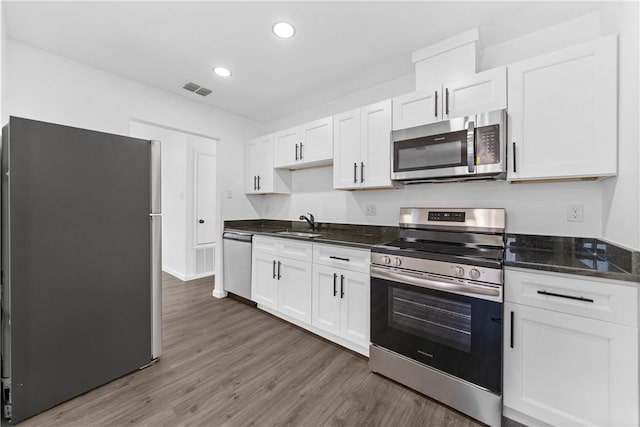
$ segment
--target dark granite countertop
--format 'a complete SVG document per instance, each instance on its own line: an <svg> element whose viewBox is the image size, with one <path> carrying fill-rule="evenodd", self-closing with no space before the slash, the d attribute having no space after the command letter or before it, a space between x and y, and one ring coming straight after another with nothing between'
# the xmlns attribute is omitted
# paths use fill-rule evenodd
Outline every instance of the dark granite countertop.
<svg viewBox="0 0 640 427"><path fill-rule="evenodd" d="M513 234L507 234L504 266L515 267L556 272L634 282L640 282L640 252L629 250L608 242L593 238L584 238Z"/></svg>
<svg viewBox="0 0 640 427"><path fill-rule="evenodd" d="M640 251L629 250L609 242L593 238L586 238L516 234L506 234L505 266L586 276L596 277L640 283ZM303 221L264 220L246 220L224 221L224 230L234 230L275 237L286 238L318 243L333 244L368 249L374 246L396 239L398 235L398 227L326 223L317 223L317 229L313 232L321 235L313 238L278 234L283 231L311 232L308 224Z"/></svg>
<svg viewBox="0 0 640 427"><path fill-rule="evenodd" d="M327 223L316 223L316 228L313 233L321 235L313 238L301 236L284 235L278 233L283 231L306 232L312 232L307 222L299 221L261 220L241 220L237 221L224 221L224 229L250 232L254 234L293 239L317 243L333 244L368 249L372 246L387 242L397 238L397 227L343 224Z"/></svg>

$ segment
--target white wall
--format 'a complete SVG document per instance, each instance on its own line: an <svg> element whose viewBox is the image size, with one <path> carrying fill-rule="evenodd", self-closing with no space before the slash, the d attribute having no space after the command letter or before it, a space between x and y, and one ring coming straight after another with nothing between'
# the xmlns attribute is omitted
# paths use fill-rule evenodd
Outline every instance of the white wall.
<svg viewBox="0 0 640 427"><path fill-rule="evenodd" d="M602 21L598 12L559 25L487 48L482 52L480 71L575 44L612 33L620 33L621 68L620 83L621 89L619 139L621 160L619 177L597 182L577 182L510 184L503 182L475 182L440 184L418 184L398 190L376 190L348 192L332 190L331 167L293 172L293 191L291 196L263 196L263 204L260 211L262 217L280 219L297 219L303 212L312 212L319 221L387 225L397 225L398 209L402 206L504 207L507 211L507 232L592 237L604 237L621 244L634 248L640 247L638 185L639 181L636 162L638 158L637 57L638 15L631 12L638 4L616 2L604 5ZM267 130L273 131L331 114L343 111L413 90L413 75L397 80L285 118L266 125ZM584 222L572 223L566 220L567 204L584 204ZM371 203L377 206L377 216L364 216L365 205Z"/></svg>
<svg viewBox="0 0 640 427"><path fill-rule="evenodd" d="M217 152L218 157L226 160L218 167L218 179L219 189L232 191L234 197L220 204L220 220L239 218L258 218L257 212L253 205L243 194L244 141L260 133L261 126L254 122L195 101L108 73L25 45L8 39L6 46L6 85L2 95L4 106L2 119L4 123L12 115L126 135L129 134L129 123L132 118L215 138L219 141ZM216 293L220 296L221 275L218 274ZM221 266L221 251L217 251L216 267Z"/></svg>

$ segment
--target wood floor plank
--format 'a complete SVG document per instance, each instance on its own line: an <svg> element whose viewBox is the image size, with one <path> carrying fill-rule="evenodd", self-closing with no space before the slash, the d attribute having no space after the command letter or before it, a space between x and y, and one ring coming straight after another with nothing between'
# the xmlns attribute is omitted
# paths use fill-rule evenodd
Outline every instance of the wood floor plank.
<svg viewBox="0 0 640 427"><path fill-rule="evenodd" d="M184 283L169 274L163 274L163 353L158 363L114 381L51 409L24 422L24 426L198 426L447 426L475 427L481 425L467 417L394 382L369 371L366 359L257 309L228 298L219 300L212 297L213 283L211 277Z"/></svg>

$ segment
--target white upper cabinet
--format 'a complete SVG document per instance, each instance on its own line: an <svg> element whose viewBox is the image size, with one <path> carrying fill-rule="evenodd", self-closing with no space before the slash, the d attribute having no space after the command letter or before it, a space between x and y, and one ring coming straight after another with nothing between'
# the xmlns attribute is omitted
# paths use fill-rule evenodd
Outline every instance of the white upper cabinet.
<svg viewBox="0 0 640 427"><path fill-rule="evenodd" d="M444 106L443 110L445 119L467 116L483 112L505 109L507 106L507 76L506 67L500 67L482 72L454 81L443 84L444 97L443 98Z"/></svg>
<svg viewBox="0 0 640 427"><path fill-rule="evenodd" d="M291 178L289 171L276 171L274 168L274 135L272 134L248 141L245 146L245 194L290 193Z"/></svg>
<svg viewBox="0 0 640 427"><path fill-rule="evenodd" d="M280 168L297 169L307 167L331 164L333 157L333 117L328 117L301 126L278 132L274 134L275 154L275 167Z"/></svg>
<svg viewBox="0 0 640 427"><path fill-rule="evenodd" d="M393 130L404 129L436 122L442 120L442 98L440 94L442 88L440 86L428 89L425 89L396 97L392 99L393 107Z"/></svg>
<svg viewBox="0 0 640 427"><path fill-rule="evenodd" d="M508 180L568 179L611 176L617 174L617 36L607 37L509 65L508 142L510 166L508 172Z"/></svg>
<svg viewBox="0 0 640 427"><path fill-rule="evenodd" d="M343 113L334 116L334 148L335 152L334 165L334 189L355 189L391 187L390 170L391 100L386 100L368 106Z"/></svg>
<svg viewBox="0 0 640 427"><path fill-rule="evenodd" d="M274 163L275 167L294 165L299 161L299 145L301 141L300 130L297 126L296 128L289 129L277 132L274 135L274 148L275 158Z"/></svg>
<svg viewBox="0 0 640 427"><path fill-rule="evenodd" d="M507 92L506 67L498 67L460 79L393 98L393 130L404 129L459 117L496 110L504 109L507 105Z"/></svg>

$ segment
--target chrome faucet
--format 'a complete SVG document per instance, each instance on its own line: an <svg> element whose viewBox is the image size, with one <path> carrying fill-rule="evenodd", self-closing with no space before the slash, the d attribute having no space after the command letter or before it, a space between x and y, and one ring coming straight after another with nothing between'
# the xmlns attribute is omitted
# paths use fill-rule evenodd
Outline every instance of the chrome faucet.
<svg viewBox="0 0 640 427"><path fill-rule="evenodd" d="M299 216L299 220L304 220L308 222L310 226L312 231L315 231L315 222L314 215L310 213L307 213L308 217L304 215Z"/></svg>

